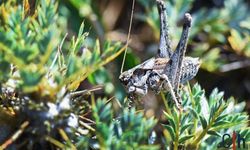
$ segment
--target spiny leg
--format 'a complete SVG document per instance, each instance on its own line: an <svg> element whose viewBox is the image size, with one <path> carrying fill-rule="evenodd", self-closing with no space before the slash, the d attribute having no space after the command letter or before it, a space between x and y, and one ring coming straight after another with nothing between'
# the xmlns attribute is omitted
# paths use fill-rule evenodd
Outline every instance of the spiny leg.
<svg viewBox="0 0 250 150"><path fill-rule="evenodd" d="M164 88L164 89L168 89L171 95L173 100L174 100L175 106L176 104L177 109L181 111L182 110L181 101L179 99L179 95L174 92L173 86L172 86L168 77L166 74L162 74L164 75L161 75L161 78L165 81L163 82L167 84L168 85L163 84Z"/></svg>
<svg viewBox="0 0 250 150"><path fill-rule="evenodd" d="M171 49L171 43L169 35L168 25L167 18L166 7L163 0L156 0L159 14L160 18L160 40L158 52L158 57L165 58L169 58L171 57L173 53Z"/></svg>
<svg viewBox="0 0 250 150"><path fill-rule="evenodd" d="M170 72L171 79L170 80L175 90L178 91L178 87L180 82L180 78L182 70L181 71L183 59L185 56L185 55L187 44L189 34L189 30L191 26L192 17L191 16L189 13L186 13L184 18L184 22L183 29L180 41L179 42L176 49L171 58L171 61L170 66L167 66L169 70L170 67L169 74Z"/></svg>
<svg viewBox="0 0 250 150"><path fill-rule="evenodd" d="M129 87L128 92L131 93L135 93L141 95L146 95L148 91L147 88L147 86L145 85L141 87L131 86Z"/></svg>
<svg viewBox="0 0 250 150"><path fill-rule="evenodd" d="M148 88L146 84L140 87L132 86L131 85L128 89L128 98L127 105L129 109L134 105L134 101L138 98L139 95L146 95L148 91Z"/></svg>
<svg viewBox="0 0 250 150"><path fill-rule="evenodd" d="M178 68L175 78L174 83L174 87L178 92L178 89L180 81L182 71L181 68L182 70L183 59L185 56L186 50L188 39L190 29L191 25L192 18L190 14L188 13L186 13L184 19L183 31L181 37L181 38L177 46L177 47L176 51L179 52L179 58L178 67L176 68Z"/></svg>

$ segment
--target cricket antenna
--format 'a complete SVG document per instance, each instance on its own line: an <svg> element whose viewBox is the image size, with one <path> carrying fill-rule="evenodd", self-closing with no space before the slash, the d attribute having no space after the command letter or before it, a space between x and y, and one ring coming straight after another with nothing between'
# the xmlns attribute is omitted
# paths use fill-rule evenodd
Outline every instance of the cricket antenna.
<svg viewBox="0 0 250 150"><path fill-rule="evenodd" d="M132 25L134 12L135 0L132 0L132 9L130 19L129 28L127 38L125 48L126 46L124 54L121 68L120 73L124 72L123 71L125 61L126 57L126 55L127 51L130 38Z"/></svg>

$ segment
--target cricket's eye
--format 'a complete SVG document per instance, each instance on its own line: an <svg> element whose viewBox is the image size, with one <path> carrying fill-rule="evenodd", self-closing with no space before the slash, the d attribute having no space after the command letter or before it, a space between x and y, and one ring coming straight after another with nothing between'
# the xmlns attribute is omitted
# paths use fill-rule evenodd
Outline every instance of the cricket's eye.
<svg viewBox="0 0 250 150"><path fill-rule="evenodd" d="M129 79L127 78L120 78L120 82L124 84L125 85L127 85L129 81Z"/></svg>

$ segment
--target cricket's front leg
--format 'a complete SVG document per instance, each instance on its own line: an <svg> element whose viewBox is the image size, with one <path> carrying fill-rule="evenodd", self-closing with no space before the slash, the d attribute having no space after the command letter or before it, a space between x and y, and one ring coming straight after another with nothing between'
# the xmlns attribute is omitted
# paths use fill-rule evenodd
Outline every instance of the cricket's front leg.
<svg viewBox="0 0 250 150"><path fill-rule="evenodd" d="M169 35L168 24L167 18L166 7L163 0L156 0L158 8L158 10L160 18L160 40L158 52L158 57L165 58L169 58L171 57L173 53L171 47L171 43Z"/></svg>
<svg viewBox="0 0 250 150"><path fill-rule="evenodd" d="M162 80L165 80L161 78L158 72L157 72L153 70L149 76L147 81L147 85L148 85L150 89L158 94L162 89Z"/></svg>
<svg viewBox="0 0 250 150"><path fill-rule="evenodd" d="M127 104L129 109L134 105L134 100L137 99L138 96L143 96L147 94L148 90L148 88L146 84L144 86L138 87L134 86L130 86L128 89L128 99L129 99Z"/></svg>
<svg viewBox="0 0 250 150"><path fill-rule="evenodd" d="M143 96L147 94L148 90L146 89L148 89L146 85L145 85L141 87L131 86L128 88L128 93L130 94L131 93L136 94L143 95Z"/></svg>
<svg viewBox="0 0 250 150"><path fill-rule="evenodd" d="M182 111L181 100L180 95L179 97L178 93L175 93L175 92L172 85L171 84L169 79L167 75L166 74L162 74L164 75L161 75L161 77L163 81L163 87L164 89L169 91L172 97L172 99L173 99L176 106L178 110Z"/></svg>

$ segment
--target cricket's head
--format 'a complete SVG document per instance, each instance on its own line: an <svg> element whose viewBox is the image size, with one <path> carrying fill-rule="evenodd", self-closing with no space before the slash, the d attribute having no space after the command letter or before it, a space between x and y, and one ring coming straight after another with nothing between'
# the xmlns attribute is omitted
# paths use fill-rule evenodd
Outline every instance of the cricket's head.
<svg viewBox="0 0 250 150"><path fill-rule="evenodd" d="M127 86L129 83L133 74L133 70L128 70L122 73L121 74L119 77L120 82L125 86Z"/></svg>
<svg viewBox="0 0 250 150"><path fill-rule="evenodd" d="M145 70L144 70L136 67L124 72L120 75L119 79L124 86L126 90L126 91L129 95L128 97L131 99L137 98L141 96L143 96L147 94L147 88L146 81L148 78L149 74L147 72L145 75Z"/></svg>

